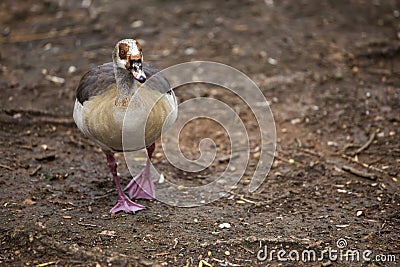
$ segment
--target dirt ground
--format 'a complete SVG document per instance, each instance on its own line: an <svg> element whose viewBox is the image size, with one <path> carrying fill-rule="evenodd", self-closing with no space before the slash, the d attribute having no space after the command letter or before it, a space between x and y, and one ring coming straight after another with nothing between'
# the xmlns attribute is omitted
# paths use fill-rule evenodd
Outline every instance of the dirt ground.
<svg viewBox="0 0 400 267"><path fill-rule="evenodd" d="M0 266L315 266L399 266L400 258L400 2L395 0L321 1L317 0L283 1L160 1L126 1L2 0L0 4L0 152ZM239 110L251 136L251 159L244 177L228 196L206 205L194 208L179 208L156 201L138 201L149 208L134 214L118 213L112 217L108 212L115 203L117 195L102 152L78 130L72 119L75 89L82 74L92 67L110 61L112 49L117 41L127 37L141 39L146 61L159 68L192 60L209 60L224 63L242 71L254 80L270 103L277 129L277 149L274 164L266 180L256 193L248 193L248 183L257 163L258 141L257 128L249 110L231 96L204 87L176 91L179 101L199 96L218 97ZM314 261L280 261L275 253L272 260L262 258L265 249L292 251L339 249L338 239L347 243L346 249L372 252L371 261L325 258ZM158 146L153 163L165 172L170 179L189 184L199 184L212 181L227 163L218 161L202 173L184 173L169 166ZM189 124L181 139L185 155L197 156L198 141L203 137L215 138L218 145L227 149L225 135L204 120ZM122 155L118 155L122 180L125 185L131 179ZM229 223L231 228L220 228L222 223ZM138 172L144 161L138 161ZM226 156L221 148L219 157Z"/></svg>

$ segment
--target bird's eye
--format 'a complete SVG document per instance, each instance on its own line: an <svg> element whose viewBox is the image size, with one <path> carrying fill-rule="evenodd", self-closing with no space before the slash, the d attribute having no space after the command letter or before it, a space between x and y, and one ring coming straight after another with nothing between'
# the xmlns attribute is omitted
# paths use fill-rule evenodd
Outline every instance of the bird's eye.
<svg viewBox="0 0 400 267"><path fill-rule="evenodd" d="M119 55L120 59L124 60L125 59L127 58L127 51L123 49L120 49L119 51Z"/></svg>

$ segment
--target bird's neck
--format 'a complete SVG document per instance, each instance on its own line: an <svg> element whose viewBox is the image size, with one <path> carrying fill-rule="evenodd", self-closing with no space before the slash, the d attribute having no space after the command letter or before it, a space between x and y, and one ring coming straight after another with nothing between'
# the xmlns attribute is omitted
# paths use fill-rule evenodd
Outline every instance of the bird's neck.
<svg viewBox="0 0 400 267"><path fill-rule="evenodd" d="M128 71L124 69L118 68L117 67L114 71L115 75L117 90L117 95L115 101L115 105L117 106L121 106L126 107L129 103L131 97L136 90L136 82L132 74Z"/></svg>

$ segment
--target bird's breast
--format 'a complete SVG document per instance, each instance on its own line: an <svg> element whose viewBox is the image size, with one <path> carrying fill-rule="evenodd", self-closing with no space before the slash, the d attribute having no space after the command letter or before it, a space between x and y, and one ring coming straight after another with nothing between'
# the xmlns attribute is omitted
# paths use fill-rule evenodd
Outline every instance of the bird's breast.
<svg viewBox="0 0 400 267"><path fill-rule="evenodd" d="M128 105L116 105L116 88L112 88L103 94L92 98L84 103L84 123L89 133L97 142L110 149L118 151L127 150L139 150L155 142L164 130L171 126L176 119L176 114L177 110L175 97L168 94L162 94L157 91L143 89L139 89L132 98Z"/></svg>

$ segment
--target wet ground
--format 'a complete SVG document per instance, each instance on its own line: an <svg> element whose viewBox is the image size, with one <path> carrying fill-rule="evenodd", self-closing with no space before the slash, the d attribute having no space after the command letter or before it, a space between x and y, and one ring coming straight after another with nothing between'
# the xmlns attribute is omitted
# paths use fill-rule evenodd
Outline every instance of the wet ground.
<svg viewBox="0 0 400 267"><path fill-rule="evenodd" d="M347 266L396 266L400 261L400 7L400 2L375 0L329 1L306 0L298 1L89 1L17 1L5 0L0 2L0 87L2 94L0 120L0 266ZM254 80L270 103L277 129L277 148L275 160L269 175L257 192L249 194L248 186L260 153L258 130L251 112L232 96L206 86L176 91L179 101L201 96L213 97L224 101L238 111L249 132L251 158L244 177L226 197L196 208L179 208L156 201L138 201L149 208L134 214L108 214L117 196L102 152L79 132L72 119L75 89L81 75L90 68L110 60L112 48L118 40L132 36L142 42L146 61L160 68L192 60L209 60L224 63L242 71ZM205 137L214 138L220 153L211 167L200 173L186 173L169 166L158 145L153 163L164 172L167 178L188 185L202 184L214 180L227 164L229 147L223 131L207 120L190 123L182 133L181 144L185 155L195 158L198 153L198 141ZM311 262L279 261L276 251L284 249L286 259L291 251L315 251L319 257L323 251L341 248L354 250L339 258L324 256ZM118 155L122 180L126 184L130 178L122 155ZM370 261L365 261L361 254L371 249ZM137 171L143 163L143 154L139 153ZM361 260L349 261L358 250ZM268 256L274 250L273 259L264 256L266 247Z"/></svg>

